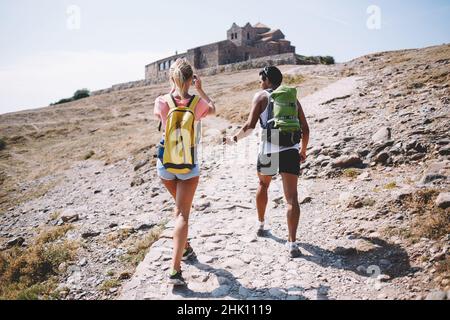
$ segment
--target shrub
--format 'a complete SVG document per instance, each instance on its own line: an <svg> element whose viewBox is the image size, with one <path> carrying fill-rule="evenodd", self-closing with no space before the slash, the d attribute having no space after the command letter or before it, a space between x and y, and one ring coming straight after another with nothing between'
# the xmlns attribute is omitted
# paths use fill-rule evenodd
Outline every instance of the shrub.
<svg viewBox="0 0 450 320"><path fill-rule="evenodd" d="M331 56L323 56L325 57L320 57L321 62L322 64L331 65L335 64L335 61L333 57Z"/></svg>
<svg viewBox="0 0 450 320"><path fill-rule="evenodd" d="M79 90L78 90L74 93L73 98L74 101L89 97L90 95L90 91L87 89L81 89Z"/></svg>
<svg viewBox="0 0 450 320"><path fill-rule="evenodd" d="M401 199L399 203L400 207L395 209L395 210L409 213L411 216L408 227L397 231L404 237L413 240L417 240L423 238L427 238L437 240L450 233L450 211L436 207L435 201L441 191L430 189L424 189L416 192Z"/></svg>
<svg viewBox="0 0 450 320"><path fill-rule="evenodd" d="M85 88L77 90L74 94L73 97L69 98L66 98L62 99L55 103L50 105L55 105L62 104L79 100L90 96L90 91L87 89Z"/></svg>
<svg viewBox="0 0 450 320"><path fill-rule="evenodd" d="M285 75L283 79L283 83L287 85L291 85L300 84L302 83L306 80L304 76L300 75Z"/></svg>
<svg viewBox="0 0 450 320"><path fill-rule="evenodd" d="M391 182L384 186L384 189L388 190L392 190L397 188L397 183L395 182Z"/></svg>
<svg viewBox="0 0 450 320"><path fill-rule="evenodd" d="M70 98L66 99L62 99L57 102L56 105L58 104L62 104L74 101Z"/></svg>
<svg viewBox="0 0 450 320"><path fill-rule="evenodd" d="M95 154L95 152L94 151L90 151L84 156L84 160L88 160L94 156Z"/></svg>
<svg viewBox="0 0 450 320"><path fill-rule="evenodd" d="M345 169L343 172L343 174L345 177L353 179L359 176L361 172L359 170L352 168L348 168L350 169Z"/></svg>
<svg viewBox="0 0 450 320"><path fill-rule="evenodd" d="M0 137L0 151L5 149L6 147L6 142L2 139Z"/></svg>
<svg viewBox="0 0 450 320"><path fill-rule="evenodd" d="M66 241L54 243L49 243L62 238L71 227L64 226L51 229L44 232L36 239L34 243L25 249L16 247L0 252L0 299L39 299L41 296L50 297L55 285L52 280L58 273L58 268L61 263L71 261L75 258L77 246L74 243Z"/></svg>

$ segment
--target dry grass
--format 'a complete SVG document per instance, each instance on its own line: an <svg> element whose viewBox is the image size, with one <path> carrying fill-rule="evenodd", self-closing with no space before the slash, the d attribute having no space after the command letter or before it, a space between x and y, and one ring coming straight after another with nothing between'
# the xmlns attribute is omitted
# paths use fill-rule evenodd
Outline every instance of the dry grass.
<svg viewBox="0 0 450 320"><path fill-rule="evenodd" d="M407 196L401 201L400 208L400 212L408 212L411 216L408 228L406 229L397 230L400 235L414 242L422 238L437 240L450 233L450 210L446 210L436 207L435 201L440 192L440 191L432 189L428 189L424 190L421 190L411 195Z"/></svg>
<svg viewBox="0 0 450 320"><path fill-rule="evenodd" d="M443 281L445 279L450 280L450 257L448 254L445 259L442 261L438 262L436 267L436 271L442 278Z"/></svg>
<svg viewBox="0 0 450 320"><path fill-rule="evenodd" d="M128 250L128 254L123 257L123 261L130 263L132 266L136 267L139 263L143 261L149 249L159 238L164 229L163 225L153 228L143 239L136 241L132 248Z"/></svg>
<svg viewBox="0 0 450 320"><path fill-rule="evenodd" d="M119 280L114 279L110 279L105 281L104 281L100 287L100 290L105 291L109 291L110 289L120 287L121 284Z"/></svg>
<svg viewBox="0 0 450 320"><path fill-rule="evenodd" d="M34 243L25 249L16 247L0 252L0 299L48 299L55 298L56 294L54 290L57 282L58 268L61 263L71 261L76 257L77 245L72 242L62 240L66 233L72 227L68 226L62 226L43 231L36 239Z"/></svg>
<svg viewBox="0 0 450 320"><path fill-rule="evenodd" d="M393 182L386 184L384 187L385 190L393 190L397 188L397 184L396 182Z"/></svg>
<svg viewBox="0 0 450 320"><path fill-rule="evenodd" d="M343 176L348 177L346 178L354 179L360 175L361 174L361 170L356 169L352 168L347 169L343 170Z"/></svg>
<svg viewBox="0 0 450 320"><path fill-rule="evenodd" d="M95 154L95 152L91 150L90 152L89 150L88 154L87 152L83 158L84 160L88 160L92 158Z"/></svg>
<svg viewBox="0 0 450 320"><path fill-rule="evenodd" d="M287 74L289 75L285 75L283 79L283 84L290 86L299 85L305 82L307 79L305 76L297 74L295 75L291 75Z"/></svg>
<svg viewBox="0 0 450 320"><path fill-rule="evenodd" d="M13 180L7 179L3 182L2 189L0 192L0 212L12 206L17 206L28 201L41 198L48 192L54 188L61 182L60 178L50 182L40 184L35 187L23 192L19 192L19 188L16 184L20 183Z"/></svg>

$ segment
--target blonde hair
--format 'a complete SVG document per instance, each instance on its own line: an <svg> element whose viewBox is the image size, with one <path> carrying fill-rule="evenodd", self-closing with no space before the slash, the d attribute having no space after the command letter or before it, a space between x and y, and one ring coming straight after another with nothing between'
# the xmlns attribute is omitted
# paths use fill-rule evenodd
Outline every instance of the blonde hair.
<svg viewBox="0 0 450 320"><path fill-rule="evenodd" d="M177 59L174 64L170 68L170 79L172 83L178 94L182 97L186 96L188 88L188 81L192 78L194 73L192 68L186 59Z"/></svg>

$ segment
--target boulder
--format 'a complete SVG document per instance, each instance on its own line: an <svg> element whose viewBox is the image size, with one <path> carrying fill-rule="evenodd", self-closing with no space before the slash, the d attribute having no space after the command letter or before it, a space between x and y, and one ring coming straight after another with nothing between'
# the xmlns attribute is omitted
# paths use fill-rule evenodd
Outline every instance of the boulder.
<svg viewBox="0 0 450 320"><path fill-rule="evenodd" d="M378 164L386 164L388 160L390 157L388 152L381 152L375 157L374 161Z"/></svg>
<svg viewBox="0 0 450 320"><path fill-rule="evenodd" d="M201 202L194 206L194 209L197 211L205 211L206 209L211 207L211 202L207 201L202 201L204 202Z"/></svg>
<svg viewBox="0 0 450 320"><path fill-rule="evenodd" d="M22 237L16 237L6 242L6 243L2 249L3 250L9 249L15 246L22 246L22 245L25 241L26 240Z"/></svg>
<svg viewBox="0 0 450 320"><path fill-rule="evenodd" d="M79 220L79 215L77 214L63 214L65 215L61 216L61 220L65 223L71 223L75 222Z"/></svg>
<svg viewBox="0 0 450 320"><path fill-rule="evenodd" d="M391 139L391 128L387 127L381 127L372 137L372 141L376 143L377 142L383 142L387 141Z"/></svg>
<svg viewBox="0 0 450 320"><path fill-rule="evenodd" d="M98 232L89 230L87 231L82 233L82 235L81 235L83 239L86 239L96 237L100 235L101 233L102 232Z"/></svg>
<svg viewBox="0 0 450 320"><path fill-rule="evenodd" d="M137 163L134 167L134 171L137 171L143 167L148 164L149 160L147 159L145 160L143 160Z"/></svg>
<svg viewBox="0 0 450 320"><path fill-rule="evenodd" d="M434 182L438 180L446 180L447 178L446 176L441 174L435 173L428 173L428 172L424 174L421 180L421 184L429 184Z"/></svg>
<svg viewBox="0 0 450 320"><path fill-rule="evenodd" d="M437 301L446 300L447 296L447 293L444 291L433 291L428 294L425 300L433 300Z"/></svg>
<svg viewBox="0 0 450 320"><path fill-rule="evenodd" d="M342 156L332 162L332 166L335 168L346 168L357 167L361 167L363 163L362 159L357 155L353 154L354 155L350 155Z"/></svg>
<svg viewBox="0 0 450 320"><path fill-rule="evenodd" d="M450 146L446 146L448 147L445 147L439 150L439 154L442 156L445 156L450 155Z"/></svg>
<svg viewBox="0 0 450 320"><path fill-rule="evenodd" d="M446 209L450 207L450 193L440 193L438 197L435 202L437 207L444 209Z"/></svg>

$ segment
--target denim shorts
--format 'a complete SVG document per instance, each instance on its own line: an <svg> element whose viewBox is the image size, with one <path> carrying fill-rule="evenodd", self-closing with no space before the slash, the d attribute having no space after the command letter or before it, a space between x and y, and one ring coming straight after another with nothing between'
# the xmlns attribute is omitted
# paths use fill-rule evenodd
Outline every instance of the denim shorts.
<svg viewBox="0 0 450 320"><path fill-rule="evenodd" d="M186 181L200 176L200 171L198 163L191 172L187 174L174 174L167 171L163 165L160 159L158 159L157 162L157 172L159 177L164 180L170 180L168 181L177 180L175 179Z"/></svg>

